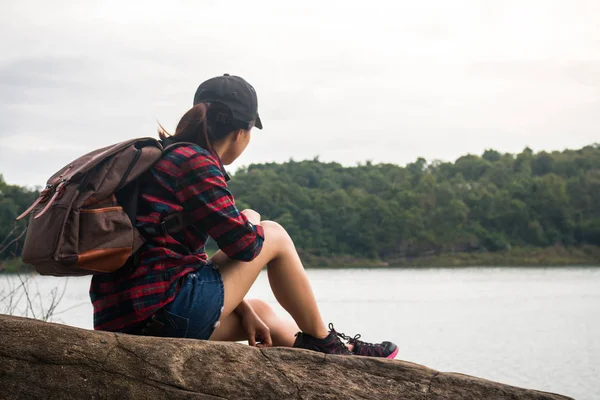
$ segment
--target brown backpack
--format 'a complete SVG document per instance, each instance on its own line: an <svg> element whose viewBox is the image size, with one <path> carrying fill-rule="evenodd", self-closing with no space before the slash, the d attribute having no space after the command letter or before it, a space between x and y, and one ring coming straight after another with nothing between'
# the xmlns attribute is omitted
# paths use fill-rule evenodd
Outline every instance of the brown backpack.
<svg viewBox="0 0 600 400"><path fill-rule="evenodd" d="M138 190L140 178L170 148L187 143L176 143L164 148L158 140L151 138L138 138L119 143L93 151L77 159L54 174L47 182L38 199L17 219L21 219L32 212L22 254L23 261L34 266L37 272L43 275L72 276L113 272L130 262L132 256L144 241L144 237L135 227L135 214L137 210ZM168 221L176 221L169 217ZM181 221L175 222L181 226Z"/></svg>

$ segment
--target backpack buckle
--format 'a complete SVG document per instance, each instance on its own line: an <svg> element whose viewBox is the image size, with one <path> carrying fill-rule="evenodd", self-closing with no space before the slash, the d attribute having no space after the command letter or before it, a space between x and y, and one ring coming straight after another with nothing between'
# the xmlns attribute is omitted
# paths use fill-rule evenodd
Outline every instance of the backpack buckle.
<svg viewBox="0 0 600 400"><path fill-rule="evenodd" d="M180 212L176 212L169 215L164 218L161 223L161 233L163 228L165 233L177 233L182 231L187 227L186 218L187 213L180 211Z"/></svg>
<svg viewBox="0 0 600 400"><path fill-rule="evenodd" d="M168 232L168 227L167 229L166 221L161 221L159 225L158 226L158 232L163 236L167 236Z"/></svg>
<svg viewBox="0 0 600 400"><path fill-rule="evenodd" d="M55 192L46 205L38 214L34 216L34 219L37 219L44 215L55 201L59 199L63 196L65 190L65 186L67 183L66 179L61 179L59 184L56 187Z"/></svg>

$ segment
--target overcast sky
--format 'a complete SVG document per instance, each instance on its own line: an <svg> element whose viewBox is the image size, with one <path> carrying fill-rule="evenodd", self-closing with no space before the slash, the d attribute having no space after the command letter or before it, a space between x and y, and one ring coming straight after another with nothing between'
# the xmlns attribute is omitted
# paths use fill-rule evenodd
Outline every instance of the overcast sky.
<svg viewBox="0 0 600 400"><path fill-rule="evenodd" d="M405 164L421 157L451 161L466 153L480 154L487 148L519 153L526 145L537 151L580 147L600 141L600 0L544 0L328 1L237 1L29 1L1 1L0 18L0 172L10 184L41 185L56 170L79 155L100 146L137 136L155 136L157 119L170 129L191 105L194 92L200 81L225 72L242 76L256 87L264 130L255 132L250 146L233 167L262 162L312 158L352 165L367 160Z"/></svg>

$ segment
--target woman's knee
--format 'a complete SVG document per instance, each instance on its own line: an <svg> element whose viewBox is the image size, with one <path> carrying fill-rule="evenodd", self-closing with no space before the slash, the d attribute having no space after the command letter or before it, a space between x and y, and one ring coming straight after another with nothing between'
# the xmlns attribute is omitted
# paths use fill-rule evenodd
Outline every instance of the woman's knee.
<svg viewBox="0 0 600 400"><path fill-rule="evenodd" d="M270 220L265 220L260 222L263 229L268 231L272 231L277 234L287 234L287 233L283 227L278 222Z"/></svg>
<svg viewBox="0 0 600 400"><path fill-rule="evenodd" d="M278 223L274 221L268 220L264 220L266 221L261 221L261 225L265 233L265 239L270 241L277 242L290 242L291 244L291 239L288 233L283 226Z"/></svg>
<svg viewBox="0 0 600 400"><path fill-rule="evenodd" d="M248 299L248 303L252 306L253 310L262 318L263 317L270 316L275 314L272 308L268 303L263 300L259 299Z"/></svg>

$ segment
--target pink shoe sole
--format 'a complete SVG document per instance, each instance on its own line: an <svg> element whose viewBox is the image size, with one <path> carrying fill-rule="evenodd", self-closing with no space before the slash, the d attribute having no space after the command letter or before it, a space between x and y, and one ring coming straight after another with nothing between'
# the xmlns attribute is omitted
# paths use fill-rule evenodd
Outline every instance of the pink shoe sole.
<svg viewBox="0 0 600 400"><path fill-rule="evenodd" d="M399 348L396 348L396 349L393 353L386 357L388 359L394 359L397 355L399 351Z"/></svg>

